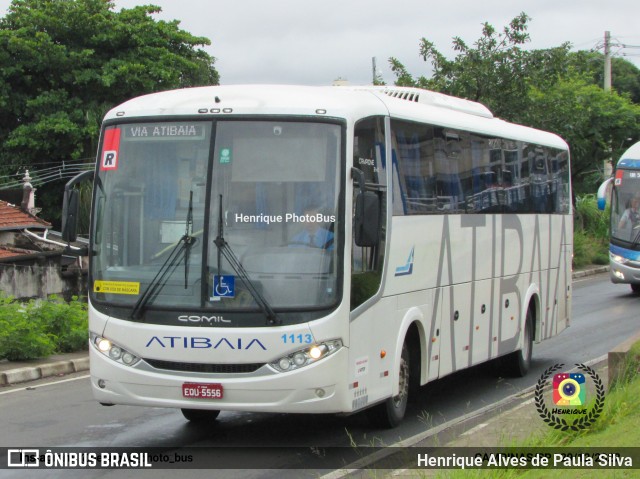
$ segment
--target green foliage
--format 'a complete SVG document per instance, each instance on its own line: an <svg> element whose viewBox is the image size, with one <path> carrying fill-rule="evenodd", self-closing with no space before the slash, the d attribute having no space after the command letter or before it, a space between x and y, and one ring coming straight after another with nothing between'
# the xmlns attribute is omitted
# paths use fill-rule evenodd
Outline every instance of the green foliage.
<svg viewBox="0 0 640 479"><path fill-rule="evenodd" d="M557 62L556 55L531 55L521 48L530 39L527 31L529 18L525 13L521 13L499 32L489 23L482 24L482 35L471 47L460 37L453 37L453 48L456 53L455 59L450 60L437 50L434 43L424 38L420 40L420 54L425 61L430 62L433 72L430 78L419 77L416 81L396 58L390 58L392 70L397 75L397 85L420 87L483 103L496 115L511 120L516 113L527 108L527 89L533 75L545 78L558 67L554 66ZM562 57L568 49L568 45L559 48Z"/></svg>
<svg viewBox="0 0 640 479"><path fill-rule="evenodd" d="M56 337L56 352L70 352L87 349L88 327L88 321L87 302L79 301L76 296L71 302L66 303L55 296L49 296L49 300L34 306L30 311L33 319L42 325L46 334Z"/></svg>
<svg viewBox="0 0 640 479"><path fill-rule="evenodd" d="M18 360L29 359L47 356L55 352L55 342L57 338L44 332L41 323L32 320L26 306L14 301L12 297L0 298L0 359Z"/></svg>
<svg viewBox="0 0 640 479"><path fill-rule="evenodd" d="M594 238L583 231L579 230L574 230L573 259L573 268L579 268L593 264L607 265L609 261L608 254L608 246L600 240Z"/></svg>
<svg viewBox="0 0 640 479"><path fill-rule="evenodd" d="M45 162L59 165L64 161L93 158L96 150L100 123L105 113L114 106L128 99L139 95L173 88L217 84L220 77L213 66L215 59L197 47L210 44L210 39L194 36L179 28L179 21L156 21L152 16L161 11L159 7L148 5L114 11L115 4L108 0L13 0L6 17L0 18L0 165L7 167L4 171L14 174L17 168ZM60 184L54 187L56 201L41 202L51 211L45 211L42 216L55 218L61 197ZM42 188L39 193L41 199L44 192Z"/></svg>
<svg viewBox="0 0 640 479"><path fill-rule="evenodd" d="M17 302L13 297L0 297L0 359L18 360L33 359L47 356L56 352L69 352L87 349L88 326L87 303L76 298L67 303L52 295L47 301L32 300L26 303Z"/></svg>
<svg viewBox="0 0 640 479"><path fill-rule="evenodd" d="M364 302L375 294L380 286L380 273L373 271L368 272L353 274L351 278L351 308L352 310Z"/></svg>
<svg viewBox="0 0 640 479"><path fill-rule="evenodd" d="M618 159L628 146L628 138L636 139L640 137L640 106L614 92L606 92L596 85L587 83L583 77L574 77L560 80L545 90L533 87L529 90L530 106L520 118L525 124L557 133L569 143L571 149L572 165L572 177L575 192L579 193L594 192L602 179L602 161L609 158Z"/></svg>
<svg viewBox="0 0 640 479"><path fill-rule="evenodd" d="M577 196L574 211L574 229L573 262L574 269L593 264L605 265L609 263L608 247L609 235L609 211L600 211L597 207L597 202L594 195Z"/></svg>
<svg viewBox="0 0 640 479"><path fill-rule="evenodd" d="M626 95L636 104L640 103L640 70L633 64L621 58L611 57L612 67L612 88L621 95ZM569 61L572 68L579 72L586 74L590 79L592 83L600 86L604 86L604 55L598 52L588 51L577 51L569 54Z"/></svg>
<svg viewBox="0 0 640 479"><path fill-rule="evenodd" d="M574 210L574 223L575 227L591 236L604 242L608 242L609 238L609 218L610 214L609 209L602 211L598 209L597 202L595 195L586 195L576 197L576 202Z"/></svg>
<svg viewBox="0 0 640 479"><path fill-rule="evenodd" d="M640 373L640 342L636 342L627 353L625 363L621 372L611 386L611 389L626 388L633 380L637 378Z"/></svg>

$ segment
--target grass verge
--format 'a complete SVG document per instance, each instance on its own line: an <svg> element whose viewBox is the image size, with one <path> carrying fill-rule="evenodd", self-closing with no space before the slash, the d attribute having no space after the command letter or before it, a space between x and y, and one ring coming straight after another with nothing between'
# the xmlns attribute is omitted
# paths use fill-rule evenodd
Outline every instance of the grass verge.
<svg viewBox="0 0 640 479"><path fill-rule="evenodd" d="M563 447L595 447L599 448L638 447L640 443L640 342L636 342L632 347L627 357L625 372L606 395L604 407L601 415L591 428L576 432L570 431L563 432L553 429L515 444L511 443L499 446L513 448L550 447L557 448L560 454ZM488 478L507 479L516 478L531 479L554 478L595 478L602 479L625 478L640 478L640 470L606 469L540 469L536 470L508 469L486 470L468 470L442 471L435 476L440 479L477 478ZM425 475L418 473L415 477L425 477Z"/></svg>

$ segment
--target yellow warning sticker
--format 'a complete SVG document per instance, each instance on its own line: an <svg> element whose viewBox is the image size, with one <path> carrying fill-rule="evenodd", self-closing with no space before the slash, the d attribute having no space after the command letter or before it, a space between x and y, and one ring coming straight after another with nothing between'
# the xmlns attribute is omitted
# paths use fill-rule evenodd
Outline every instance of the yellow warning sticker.
<svg viewBox="0 0 640 479"><path fill-rule="evenodd" d="M95 280L94 285L93 292L98 293L121 294L138 295L140 290L140 282L105 281Z"/></svg>

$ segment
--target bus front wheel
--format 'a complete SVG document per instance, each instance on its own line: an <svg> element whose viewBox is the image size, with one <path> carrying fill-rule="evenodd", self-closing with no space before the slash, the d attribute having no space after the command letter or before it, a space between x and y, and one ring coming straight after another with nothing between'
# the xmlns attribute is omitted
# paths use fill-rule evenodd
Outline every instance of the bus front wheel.
<svg viewBox="0 0 640 479"><path fill-rule="evenodd" d="M400 361L399 382L399 394L389 398L382 403L369 409L367 413L369 419L372 424L377 427L392 428L398 426L402 421L405 415L409 397L409 390L411 374L410 363L410 351L406 342L403 344Z"/></svg>
<svg viewBox="0 0 640 479"><path fill-rule="evenodd" d="M211 410L189 409L181 409L182 414L188 421L196 423L200 423L213 422L217 418L220 413L220 410Z"/></svg>
<svg viewBox="0 0 640 479"><path fill-rule="evenodd" d="M640 284L636 283L631 283L630 286L633 292L636 293L640 293Z"/></svg>

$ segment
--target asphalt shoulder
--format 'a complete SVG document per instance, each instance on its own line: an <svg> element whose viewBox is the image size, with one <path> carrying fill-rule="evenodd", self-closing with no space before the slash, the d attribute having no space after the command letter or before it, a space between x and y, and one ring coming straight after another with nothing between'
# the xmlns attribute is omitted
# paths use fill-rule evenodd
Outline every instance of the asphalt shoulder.
<svg viewBox="0 0 640 479"><path fill-rule="evenodd" d="M28 382L49 377L63 376L63 375L89 370L89 359L87 350L78 352L53 355L46 358L21 361L14 361L0 360L0 387L10 385Z"/></svg>

